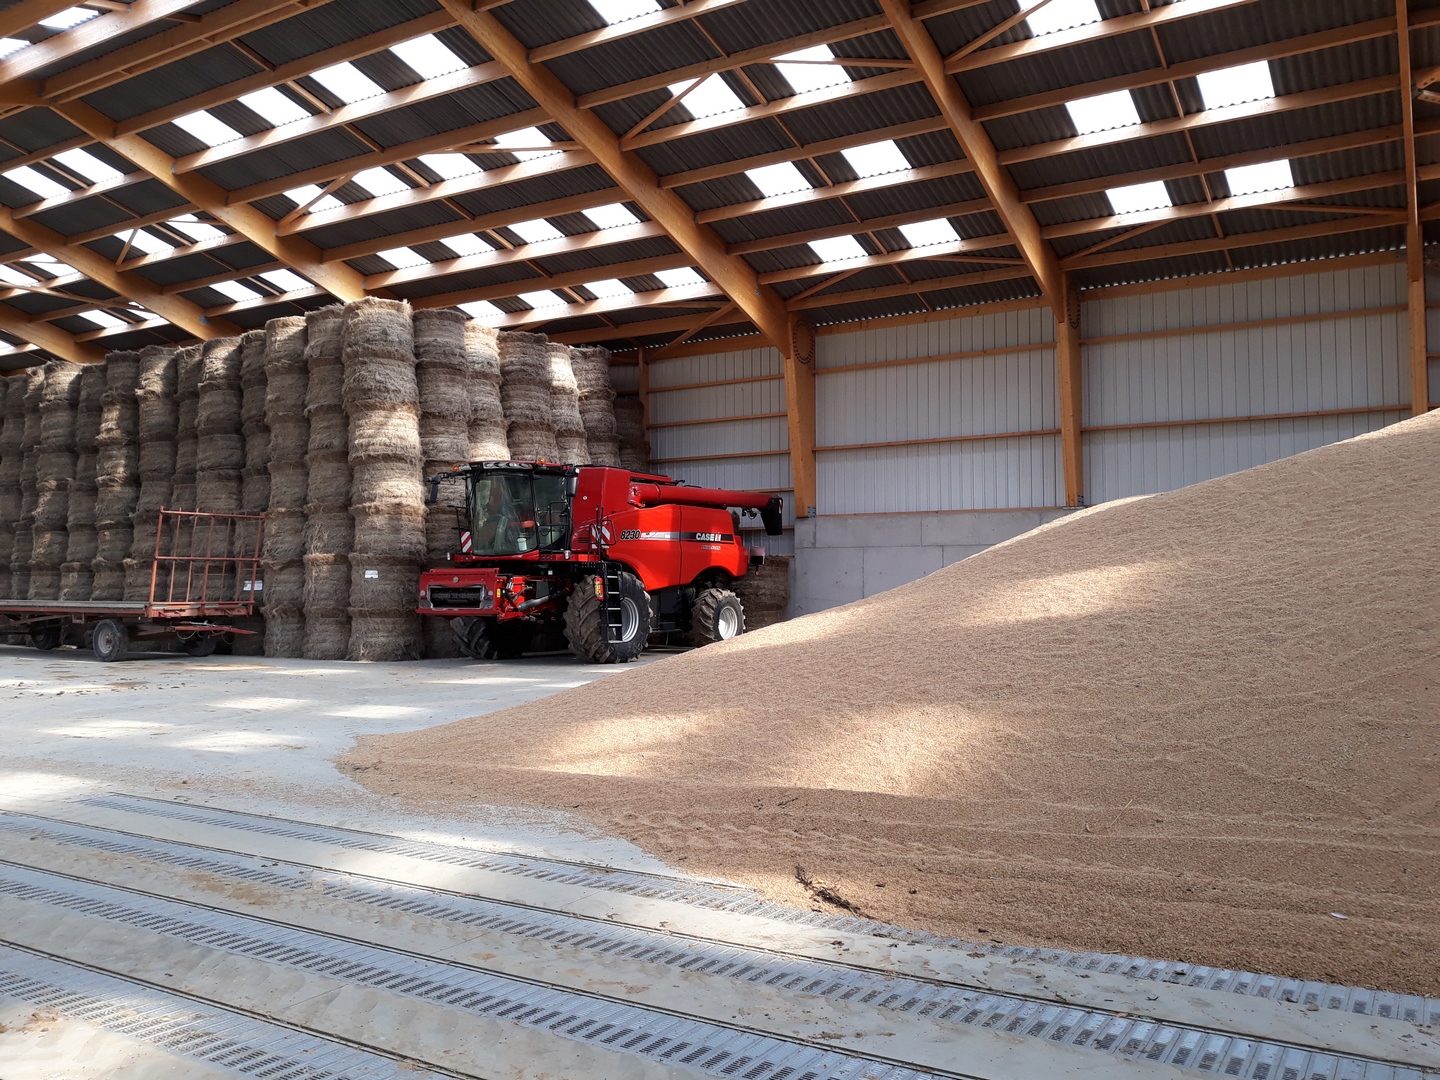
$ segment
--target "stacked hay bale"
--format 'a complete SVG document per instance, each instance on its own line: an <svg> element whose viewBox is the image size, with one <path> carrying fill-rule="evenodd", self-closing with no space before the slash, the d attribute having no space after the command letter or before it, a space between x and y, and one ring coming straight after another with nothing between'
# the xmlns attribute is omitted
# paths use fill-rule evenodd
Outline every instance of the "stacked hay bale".
<svg viewBox="0 0 1440 1080"><path fill-rule="evenodd" d="M592 346L571 349L571 360L578 391L579 407L590 464L618 467L620 461L614 404L615 396L610 379L610 351L602 347Z"/></svg>
<svg viewBox="0 0 1440 1080"><path fill-rule="evenodd" d="M20 470L22 461L24 380L22 376L0 376L0 430L0 597L12 598L10 560L14 542L15 527L21 512Z"/></svg>
<svg viewBox="0 0 1440 1080"><path fill-rule="evenodd" d="M143 600L149 597L161 508L171 507L176 469L176 439L178 427L178 374L176 350L152 344L141 351L137 386L140 490L132 520L132 544L125 565L125 600ZM159 583L161 598L169 598L169 584L168 580Z"/></svg>
<svg viewBox="0 0 1440 1080"><path fill-rule="evenodd" d="M12 590L16 598L28 597L33 549L34 517L37 501L36 455L40 436L40 403L44 382L44 366L34 366L26 371L23 385L20 441L17 449L20 462L18 481L21 496L20 507L15 526L11 560Z"/></svg>
<svg viewBox="0 0 1440 1080"><path fill-rule="evenodd" d="M33 542L28 597L33 600L54 600L59 598L61 567L65 560L68 541L67 526L70 489L74 480L76 463L75 430L81 366L72 362L57 360L45 364L40 401L40 439L36 455L36 502L33 518Z"/></svg>
<svg viewBox="0 0 1440 1080"><path fill-rule="evenodd" d="M420 406L420 437L424 466L421 479L445 473L470 460L469 430L472 410L468 382L465 317L455 309L415 311L413 325ZM464 485L453 482L439 486L437 503L425 506L427 566L444 565L450 552L457 548L465 501ZM426 618L422 622L426 658L454 658L460 655L457 641L446 620Z"/></svg>
<svg viewBox="0 0 1440 1080"><path fill-rule="evenodd" d="M75 426L76 466L67 507L67 544L65 560L61 567L59 599L67 601L88 601L92 596L94 573L91 563L97 555L96 500L97 441L100 429L107 374L105 366L88 364L80 374Z"/></svg>
<svg viewBox="0 0 1440 1080"><path fill-rule="evenodd" d="M300 657L302 650L304 627L302 608L304 538L307 477L304 461L308 449L309 427L304 411L309 376L305 358L307 319L297 315L271 320L265 327L263 363L266 378L264 419L269 435L269 502L262 549L264 636L264 655L274 657Z"/></svg>
<svg viewBox="0 0 1440 1080"><path fill-rule="evenodd" d="M417 660L422 653L420 621L414 611L420 570L426 552L421 474L423 465L419 421L419 393L410 308L404 301L368 298L346 304L344 320L344 401L349 420L349 454L352 471L352 513L355 525L350 588L351 632L347 660Z"/></svg>
<svg viewBox="0 0 1440 1080"><path fill-rule="evenodd" d="M247 514L262 514L268 510L270 486L268 469L270 434L265 422L266 397L265 348L265 330L251 330L241 336L240 382L241 386L241 421L244 440L244 465L241 475L241 512ZM237 655L259 655L263 653L264 617L258 613L252 616L236 617L233 625L253 633L235 636L232 652ZM257 551L257 542L260 538L259 523L242 522L237 531L236 556L250 559ZM249 564L242 564L245 582L238 593L241 599L254 599L258 605L263 599L263 590L255 593L255 580L262 580L257 566L252 573Z"/></svg>
<svg viewBox="0 0 1440 1080"><path fill-rule="evenodd" d="M555 423L551 397L551 368L547 338L542 334L514 332L499 334L498 351L501 376L501 397L507 429L507 440L510 454L515 460L534 461L541 460L558 461L560 456L556 438Z"/></svg>
<svg viewBox="0 0 1440 1080"><path fill-rule="evenodd" d="M783 621L790 597L790 572L792 556L766 556L761 565L733 583L733 590L743 604L746 631L752 631Z"/></svg>
<svg viewBox="0 0 1440 1080"><path fill-rule="evenodd" d="M650 457L651 449L644 421L644 410L638 396L620 395L615 398L614 405L615 422L619 445L619 465L638 472L648 472L650 468Z"/></svg>
<svg viewBox="0 0 1440 1080"><path fill-rule="evenodd" d="M551 382L551 408L558 453L558 461L569 464L590 464L585 428L580 410L578 386L572 363L570 346L550 341L546 346L549 359Z"/></svg>
<svg viewBox="0 0 1440 1080"><path fill-rule="evenodd" d="M198 446L197 425L198 404L202 357L202 345L193 345L178 350L176 356L177 428L175 438L176 460L171 499L173 508L192 511L196 509L196 463Z"/></svg>
<svg viewBox="0 0 1440 1080"><path fill-rule="evenodd" d="M139 413L137 397L140 358L137 352L120 351L109 354L106 361L106 390L102 398L101 426L97 439L96 479L97 490L96 505L97 550L92 565L94 575L92 599L107 601L122 600L125 595L125 560L129 557L133 543L132 519L139 497Z"/></svg>
<svg viewBox="0 0 1440 1080"><path fill-rule="evenodd" d="M349 556L355 528L349 509L351 490L348 420L343 396L345 371L343 353L344 307L335 305L308 314L305 354L308 376L305 404L309 435L306 462L308 473L302 595L304 618L303 657L310 659L337 660L346 657L350 635L349 602L350 580Z"/></svg>
<svg viewBox="0 0 1440 1080"><path fill-rule="evenodd" d="M195 509L205 513L238 514L241 503L241 475L245 456L241 414L242 394L240 382L241 352L239 337L210 339L202 345L196 419L196 482ZM211 599L232 598L239 595L232 566L222 561L233 554L227 541L227 529L218 525L196 524L192 556L207 556L207 561L194 563L189 592L192 600L206 592Z"/></svg>
<svg viewBox="0 0 1440 1080"><path fill-rule="evenodd" d="M468 423L469 461L475 461L511 459L502 402L497 330L473 320L465 324L464 333L467 390L470 408Z"/></svg>

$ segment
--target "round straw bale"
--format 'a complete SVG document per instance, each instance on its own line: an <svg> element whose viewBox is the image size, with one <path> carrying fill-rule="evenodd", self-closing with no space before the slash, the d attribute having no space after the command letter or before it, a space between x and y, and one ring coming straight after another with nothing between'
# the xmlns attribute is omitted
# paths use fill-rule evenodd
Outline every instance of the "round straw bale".
<svg viewBox="0 0 1440 1080"><path fill-rule="evenodd" d="M181 348L176 351L176 395L181 402L194 399L198 397L202 360L202 346L198 344Z"/></svg>
<svg viewBox="0 0 1440 1080"><path fill-rule="evenodd" d="M308 451L309 433L309 423L302 417L288 416L279 418L271 417L269 421L270 443L270 463L285 462L301 462Z"/></svg>
<svg viewBox="0 0 1440 1080"><path fill-rule="evenodd" d="M106 389L107 375L105 366L101 364L86 364L80 377L80 389L77 405L79 409L98 412L103 395Z"/></svg>
<svg viewBox="0 0 1440 1080"><path fill-rule="evenodd" d="M614 436L616 432L613 398L601 395L597 395L587 398L582 398L579 405L583 425L587 434L602 436Z"/></svg>
<svg viewBox="0 0 1440 1080"><path fill-rule="evenodd" d="M458 640L449 620L432 617L423 617L421 621L424 646L424 659L455 659L461 656Z"/></svg>
<svg viewBox="0 0 1440 1080"><path fill-rule="evenodd" d="M352 549L355 525L348 509L342 505L312 504L306 507L306 519L304 529L304 554L340 554Z"/></svg>
<svg viewBox="0 0 1440 1080"><path fill-rule="evenodd" d="M240 336L240 383L243 388L263 388L266 382L264 365L266 334L265 329L255 329L246 332Z"/></svg>
<svg viewBox="0 0 1440 1080"><path fill-rule="evenodd" d="M578 386L572 363L570 347L563 343L547 341L546 348L550 371L550 383L552 390L574 390L578 393Z"/></svg>
<svg viewBox="0 0 1440 1080"><path fill-rule="evenodd" d="M248 434L252 431L264 429L266 419L266 386L244 387L241 392L241 423L242 431Z"/></svg>
<svg viewBox="0 0 1440 1080"><path fill-rule="evenodd" d="M466 373L463 369L447 365L422 362L417 368L417 376L420 406L424 415L455 418L462 420L468 419L471 409Z"/></svg>
<svg viewBox="0 0 1440 1080"><path fill-rule="evenodd" d="M71 411L77 406L80 388L79 381L82 370L81 365L72 362L60 360L51 360L44 365L44 379L40 399L40 407L42 411L58 408L62 411Z"/></svg>
<svg viewBox="0 0 1440 1080"><path fill-rule="evenodd" d="M505 419L512 422L517 420L554 427L554 417L551 393L547 384L507 383L502 385L501 396Z"/></svg>
<svg viewBox="0 0 1440 1080"><path fill-rule="evenodd" d="M306 518L304 512L298 509L272 509L267 512L263 540L263 557L269 562L297 561L303 556L305 549L305 532Z"/></svg>
<svg viewBox="0 0 1440 1080"><path fill-rule="evenodd" d="M636 472L648 473L650 471L649 454L645 447L626 447L622 445L619 453L620 461L620 466Z"/></svg>
<svg viewBox="0 0 1440 1080"><path fill-rule="evenodd" d="M166 475L142 479L134 512L136 516L157 515L161 509L170 506L173 493L173 476Z"/></svg>
<svg viewBox="0 0 1440 1080"><path fill-rule="evenodd" d="M343 408L343 392L345 373L345 368L338 363L310 367L304 403L306 415L321 410L339 411Z"/></svg>
<svg viewBox="0 0 1440 1080"><path fill-rule="evenodd" d="M145 441L140 444L137 467L142 483L146 477L163 478L169 483L175 472L176 456L176 444L172 441Z"/></svg>
<svg viewBox="0 0 1440 1080"><path fill-rule="evenodd" d="M94 574L87 562L66 562L60 567L59 599L63 601L90 601L93 587Z"/></svg>
<svg viewBox="0 0 1440 1080"><path fill-rule="evenodd" d="M419 428L419 409L414 404L355 408L350 409L348 448L352 464L368 460L390 459L409 460L419 463L422 458Z"/></svg>
<svg viewBox="0 0 1440 1080"><path fill-rule="evenodd" d="M51 481L39 491L36 505L32 513L32 524L36 529L65 529L68 519L68 506L70 495L68 485Z"/></svg>
<svg viewBox="0 0 1440 1080"><path fill-rule="evenodd" d="M350 605L351 582L350 555L342 553L306 555L303 560L303 604L307 611L343 611Z"/></svg>
<svg viewBox="0 0 1440 1080"><path fill-rule="evenodd" d="M328 450L309 454L306 460L308 473L307 502L312 504L347 505L350 499L351 485L351 473L349 459L344 450Z"/></svg>
<svg viewBox="0 0 1440 1080"><path fill-rule="evenodd" d="M472 382L498 386L501 378L498 349L498 330L472 319L464 325L465 366Z"/></svg>
<svg viewBox="0 0 1440 1080"><path fill-rule="evenodd" d="M352 611L393 611L415 606L421 569L412 561L371 555L353 554L349 556L349 605Z"/></svg>
<svg viewBox="0 0 1440 1080"><path fill-rule="evenodd" d="M0 487L0 530L9 530L21 516L22 495L17 485ZM8 564L8 554L0 550L0 563Z"/></svg>
<svg viewBox="0 0 1440 1080"><path fill-rule="evenodd" d="M67 528L67 545L65 557L67 562L88 565L98 554L98 538L96 528L91 524Z"/></svg>
<svg viewBox="0 0 1440 1080"><path fill-rule="evenodd" d="M78 527L94 526L95 520L97 493L94 489L78 489L72 488L67 508L67 528L72 530Z"/></svg>
<svg viewBox="0 0 1440 1080"><path fill-rule="evenodd" d="M456 308L441 309L421 309L413 312L412 321L415 355L418 363L462 369L466 367L466 339L465 330L468 318Z"/></svg>
<svg viewBox="0 0 1440 1080"><path fill-rule="evenodd" d="M37 482L73 479L76 465L76 455L70 450L43 450L36 451L35 466Z"/></svg>
<svg viewBox="0 0 1440 1080"><path fill-rule="evenodd" d="M199 446L199 439L193 437L177 439L175 443L175 470L176 476L189 476L191 483L197 470L197 465Z"/></svg>
<svg viewBox="0 0 1440 1080"><path fill-rule="evenodd" d="M201 436L197 441L197 453L195 466L197 477L215 469L238 470L245 465L245 453L244 436L237 434L212 434Z"/></svg>
<svg viewBox="0 0 1440 1080"><path fill-rule="evenodd" d="M138 485L127 484L122 486L101 486L97 492L95 513L97 525L110 528L124 525L127 529L138 499L139 491Z"/></svg>
<svg viewBox="0 0 1440 1080"><path fill-rule="evenodd" d="M313 312L306 316L285 316L270 320L264 327L265 334L263 363L268 380L273 379L281 369L303 370L305 366L307 327Z"/></svg>
<svg viewBox="0 0 1440 1080"><path fill-rule="evenodd" d="M553 424L557 435L584 436L585 430L579 409L578 400L568 390L552 395Z"/></svg>
<svg viewBox="0 0 1440 1080"><path fill-rule="evenodd" d="M470 402L471 408L469 418L471 422L504 422L504 413L501 394L498 385L481 384L478 391L474 385L471 386Z"/></svg>
<svg viewBox="0 0 1440 1080"><path fill-rule="evenodd" d="M469 461L469 426L466 419L458 418L422 415L420 429L421 453L426 460L453 463Z"/></svg>
<svg viewBox="0 0 1440 1080"><path fill-rule="evenodd" d="M235 519L233 527L233 537L230 553L238 559L247 560L261 558L262 534L261 528L262 522L259 517L243 517Z"/></svg>
<svg viewBox="0 0 1440 1080"><path fill-rule="evenodd" d="M345 305L335 304L309 312L305 317L305 343L303 349L303 361L307 368L340 364L342 355L345 311Z"/></svg>
<svg viewBox="0 0 1440 1080"><path fill-rule="evenodd" d="M303 462L272 460L268 467L270 478L270 509L299 511L305 505L308 486L308 473Z"/></svg>
<svg viewBox="0 0 1440 1080"><path fill-rule="evenodd" d="M562 433L556 436L560 462L570 464L591 464L587 440L583 434Z"/></svg>
<svg viewBox="0 0 1440 1080"><path fill-rule="evenodd" d="M107 355L105 363L107 391L133 397L138 386L140 353L133 351L122 350L112 352Z"/></svg>
<svg viewBox="0 0 1440 1080"><path fill-rule="evenodd" d="M512 459L520 461L540 461L557 462L560 458L560 453L553 429L548 427L534 426L524 422L511 422L507 434L507 441Z"/></svg>
<svg viewBox="0 0 1440 1080"><path fill-rule="evenodd" d="M352 661L396 662L420 659L423 653L423 641L418 616L412 609L387 612L374 612L351 609L350 636L346 659Z"/></svg>
<svg viewBox="0 0 1440 1080"><path fill-rule="evenodd" d="M459 538L462 516L457 507L437 504L426 507L425 527L426 531L427 560L432 563L443 563L447 555L459 550Z"/></svg>
<svg viewBox="0 0 1440 1080"><path fill-rule="evenodd" d="M196 478L196 502L199 510L211 513L238 513L240 509L240 469L212 469L198 472Z"/></svg>
<svg viewBox="0 0 1440 1080"><path fill-rule="evenodd" d="M97 530L97 559L114 564L118 567L122 560L128 557L133 543L133 528L128 520L124 525L100 526Z"/></svg>
<svg viewBox="0 0 1440 1080"><path fill-rule="evenodd" d="M265 610L264 653L265 657L288 658L297 658L301 657L304 632L304 620L299 607L267 606Z"/></svg>
<svg viewBox="0 0 1440 1080"><path fill-rule="evenodd" d="M635 443L642 441L645 436L643 414L643 407L638 397L631 395L620 395L615 399L613 409L617 433L622 442Z"/></svg>
<svg viewBox="0 0 1440 1080"><path fill-rule="evenodd" d="M81 453L95 453L101 422L101 407L97 404L93 408L84 405L77 407L75 422L75 448Z"/></svg>
<svg viewBox="0 0 1440 1080"><path fill-rule="evenodd" d="M143 398L138 401L137 433L140 442L151 442L174 441L178 427L178 411L176 401L172 398Z"/></svg>
<svg viewBox="0 0 1440 1080"><path fill-rule="evenodd" d="M177 395L178 387L177 352L174 348L158 345L149 345L140 351L136 395L139 400L173 400Z"/></svg>
<svg viewBox="0 0 1440 1080"><path fill-rule="evenodd" d="M343 411L337 407L318 411L311 413L308 418L309 430L308 452L335 451L348 452L349 440L349 419Z"/></svg>
<svg viewBox="0 0 1440 1080"><path fill-rule="evenodd" d="M244 513L261 513L269 510L271 479L267 469L247 469L242 472L241 500Z"/></svg>
<svg viewBox="0 0 1440 1080"><path fill-rule="evenodd" d="M119 601L123 599L124 591L124 569L122 560L107 561L97 558L91 564L93 576L90 600L96 601Z"/></svg>
<svg viewBox="0 0 1440 1080"><path fill-rule="evenodd" d="M414 363L409 361L365 356L352 363L347 361L344 378L343 399L347 411L353 413L362 409L402 405L415 406L418 413L419 392Z"/></svg>
<svg viewBox="0 0 1440 1080"><path fill-rule="evenodd" d="M273 430L282 419L303 417L305 398L308 386L308 372L303 368L286 367L270 370L266 387L265 416L267 423Z"/></svg>
<svg viewBox="0 0 1440 1080"><path fill-rule="evenodd" d="M59 598L61 572L58 565L52 567L32 563L27 592L28 599L35 601L54 600Z"/></svg>
<svg viewBox="0 0 1440 1080"><path fill-rule="evenodd" d="M406 301L385 299L377 297L365 297L346 304L344 308L342 353L347 371L347 399L350 395L350 372L353 367L369 367L380 361L390 360L414 368L415 354L410 305Z"/></svg>
<svg viewBox="0 0 1440 1080"><path fill-rule="evenodd" d="M208 339L201 345L201 367L198 388L202 397L207 387L237 391L240 387L241 361L240 337L225 337Z"/></svg>
<svg viewBox="0 0 1440 1080"><path fill-rule="evenodd" d="M35 527L33 534L33 542L31 560L34 565L58 568L65 560L68 542L67 531L63 528L58 529Z"/></svg>
<svg viewBox="0 0 1440 1080"><path fill-rule="evenodd" d="M347 612L342 610L325 610L305 611L304 616L302 654L304 658L312 660L346 660L350 637L350 618Z"/></svg>
<svg viewBox="0 0 1440 1080"><path fill-rule="evenodd" d="M149 600L151 594L151 588L154 577L154 560L145 559L127 558L123 563L123 600L129 602Z"/></svg>
<svg viewBox="0 0 1440 1080"><path fill-rule="evenodd" d="M356 463L350 472L349 497L339 502L349 502L351 498L358 503L389 502L401 502L418 506L423 505L424 493L421 468L418 462L390 459Z"/></svg>
<svg viewBox="0 0 1440 1080"><path fill-rule="evenodd" d="M587 436L587 448L591 464L605 466L617 466L621 465L618 439L613 436L591 438Z"/></svg>
<svg viewBox="0 0 1440 1080"><path fill-rule="evenodd" d="M266 560L262 564L262 585L261 596L267 610L273 606L287 607L292 606L299 607L302 603L305 574L304 565L298 560Z"/></svg>
<svg viewBox="0 0 1440 1080"><path fill-rule="evenodd" d="M76 407L62 403L55 405L42 406L41 413L39 445L44 448L58 450L73 449L76 441Z"/></svg>
<svg viewBox="0 0 1440 1080"><path fill-rule="evenodd" d="M268 428L263 428L253 433L247 432L245 436L245 468L249 470L258 470L263 471L269 463L271 455L270 451L271 437Z"/></svg>
<svg viewBox="0 0 1440 1080"><path fill-rule="evenodd" d="M241 390L222 387L203 386L199 397L195 431L202 437L214 434L222 435L239 434L243 427L241 414L242 394Z"/></svg>
<svg viewBox="0 0 1440 1080"><path fill-rule="evenodd" d="M131 396L121 397L115 392L107 390L102 409L100 426L96 441L97 447L133 445L138 442L138 402Z"/></svg>
<svg viewBox="0 0 1440 1080"><path fill-rule="evenodd" d="M171 508L179 510L188 510L192 511L196 509L196 487L193 473L187 479L177 474L172 490L171 503Z"/></svg>
<svg viewBox="0 0 1440 1080"><path fill-rule="evenodd" d="M468 428L469 452L468 461L510 460L510 453L505 426L502 422L472 422Z"/></svg>
<svg viewBox="0 0 1440 1080"><path fill-rule="evenodd" d="M176 411L177 421L176 426L177 438L196 438L199 402L198 397L181 399L177 402Z"/></svg>
<svg viewBox="0 0 1440 1080"><path fill-rule="evenodd" d="M550 380L550 367L547 348L548 338L542 334L519 332L501 332L498 336L498 364L502 379L502 384L527 382L548 387Z"/></svg>
<svg viewBox="0 0 1440 1080"><path fill-rule="evenodd" d="M11 564L10 571L11 584L9 591L12 596L22 599L26 598L28 594L31 570L28 561L23 565Z"/></svg>
<svg viewBox="0 0 1440 1080"><path fill-rule="evenodd" d="M578 390L582 400L591 397L613 394L610 373L611 354L608 349L598 346L574 347L571 352L571 359Z"/></svg>
<svg viewBox="0 0 1440 1080"><path fill-rule="evenodd" d="M426 556L426 541L424 527L424 506L409 503L387 502L373 502L353 505L350 509L355 525L352 551L362 554L376 554L410 559L419 564Z"/></svg>

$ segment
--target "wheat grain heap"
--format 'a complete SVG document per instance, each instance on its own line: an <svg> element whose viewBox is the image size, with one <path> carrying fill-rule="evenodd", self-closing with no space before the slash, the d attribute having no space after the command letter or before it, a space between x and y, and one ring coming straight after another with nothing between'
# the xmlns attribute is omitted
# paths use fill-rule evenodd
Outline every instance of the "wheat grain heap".
<svg viewBox="0 0 1440 1080"><path fill-rule="evenodd" d="M629 671L521 707L413 733L365 738L343 762L362 783L433 805L496 802L567 808L689 870L755 883L777 897L807 903L795 866L871 916L981 942L998 939L1144 955L1427 994L1440 994L1440 811L1434 793L1440 731L1440 559L1440 411L1372 434L1173 492L1084 511L886 593Z"/></svg>

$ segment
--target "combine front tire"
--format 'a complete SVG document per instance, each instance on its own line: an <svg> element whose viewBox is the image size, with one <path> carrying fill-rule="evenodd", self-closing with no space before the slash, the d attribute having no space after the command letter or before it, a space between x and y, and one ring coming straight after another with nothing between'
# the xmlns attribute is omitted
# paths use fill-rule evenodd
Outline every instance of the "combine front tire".
<svg viewBox="0 0 1440 1080"><path fill-rule="evenodd" d="M532 635L529 628L517 621L501 622L492 618L475 617L457 620L452 624L462 653L472 659L484 661L514 659L520 656L529 645Z"/></svg>
<svg viewBox="0 0 1440 1080"><path fill-rule="evenodd" d="M581 660L592 663L624 663L636 659L644 649L650 633L651 621L650 597L637 577L627 572L618 574L618 594L607 598L617 616L616 640L611 640L607 605L598 594L600 578L587 577L578 582L570 595L564 618L566 635L572 653Z"/></svg>
<svg viewBox="0 0 1440 1080"><path fill-rule="evenodd" d="M745 622L742 604L736 594L728 590L713 588L699 592L692 606L688 638L691 645L701 646L717 641L727 640L745 632Z"/></svg>

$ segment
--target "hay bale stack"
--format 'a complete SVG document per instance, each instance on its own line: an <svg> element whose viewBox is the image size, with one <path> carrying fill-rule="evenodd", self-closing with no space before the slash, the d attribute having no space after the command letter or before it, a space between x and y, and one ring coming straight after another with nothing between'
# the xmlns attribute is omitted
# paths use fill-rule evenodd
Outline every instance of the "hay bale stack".
<svg viewBox="0 0 1440 1080"><path fill-rule="evenodd" d="M201 346L195 345L176 350L177 387L176 392L177 420L175 440L175 469L172 479L171 505L177 509L192 510L196 508L195 496L197 443L196 424L198 408L198 386L201 357Z"/></svg>
<svg viewBox="0 0 1440 1080"><path fill-rule="evenodd" d="M510 456L516 460L559 460L550 388L551 378L548 339L542 334L514 332L498 334L498 351L501 376L501 397L507 432L507 440Z"/></svg>
<svg viewBox="0 0 1440 1080"><path fill-rule="evenodd" d="M500 387L501 383L498 348L498 331L473 320L464 327L467 394L470 406L468 421L469 461L506 460L510 458Z"/></svg>
<svg viewBox="0 0 1440 1080"><path fill-rule="evenodd" d="M97 442L101 425L103 400L106 389L107 375L104 365L86 365L80 374L75 427L76 462L74 479L71 483L67 511L67 546L64 561L61 566L59 599L69 601L89 601L92 593L94 574L91 564L97 554L96 503Z"/></svg>
<svg viewBox="0 0 1440 1080"><path fill-rule="evenodd" d="M40 433L40 405L44 382L44 366L35 366L26 370L21 397L20 440L17 451L20 462L18 481L20 496L19 511L14 530L11 563L12 591L17 598L27 598L29 590L34 532L34 515L38 500L36 468Z"/></svg>
<svg viewBox="0 0 1440 1080"><path fill-rule="evenodd" d="M137 395L140 371L140 353L123 351L109 354L105 362L106 388L101 400L101 423L97 438L95 523L97 531L96 554L92 562L94 580L91 599L107 601L124 599L124 561L129 557L133 542L133 516L139 497L139 405Z"/></svg>
<svg viewBox="0 0 1440 1080"><path fill-rule="evenodd" d="M270 480L268 469L270 458L270 434L266 421L267 397L267 378L265 364L266 331L254 329L241 336L241 417L244 442L244 461L241 485L241 509L247 513L262 513L269 508Z"/></svg>
<svg viewBox="0 0 1440 1080"><path fill-rule="evenodd" d="M393 477L406 471L417 477L421 474L420 401L411 311L405 302L368 298L344 306L344 403L349 419L349 460L353 473L350 511L354 521L353 553L387 559L395 566L407 563L417 571L425 555L424 506L418 499L386 497L397 493ZM351 633L345 657L352 660L399 660L419 658L422 649L419 617L414 614L413 595L402 607L376 608L350 600ZM360 601L374 599L368 592Z"/></svg>
<svg viewBox="0 0 1440 1080"><path fill-rule="evenodd" d="M241 505L241 473L245 460L242 418L241 357L240 338L209 339L202 347L196 423L197 440L196 463L196 510L215 513L237 513Z"/></svg>
<svg viewBox="0 0 1440 1080"><path fill-rule="evenodd" d="M614 407L615 394L610 379L610 351L600 346L572 348L571 358L578 389L580 410L590 462L597 465L616 466L620 465L619 448Z"/></svg>
<svg viewBox="0 0 1440 1080"><path fill-rule="evenodd" d="M349 641L348 574L341 574L353 535L353 521L349 513L351 474L348 449L349 423L344 404L344 307L336 304L307 315L305 412L308 426L305 508L304 554L299 577L304 624L302 655L308 659L343 660Z"/></svg>
<svg viewBox="0 0 1440 1080"><path fill-rule="evenodd" d="M21 476L24 456L24 442L26 375L20 374L0 379L5 395L0 407L0 475L0 596L13 597L10 564L15 538L15 531L22 512Z"/></svg>
<svg viewBox="0 0 1440 1080"><path fill-rule="evenodd" d="M590 460L583 421L580 410L578 385L572 363L570 346L552 342L547 345L550 366L551 386L551 407L560 462L571 464L589 464Z"/></svg>
<svg viewBox="0 0 1440 1080"><path fill-rule="evenodd" d="M304 624L300 586L303 582L303 567L306 487L307 477L304 460L308 448L309 426L303 411L308 382L306 361L307 317L290 316L272 320L265 326L262 365L265 375L264 416L268 437L269 502L262 549L264 636L264 655L276 657L299 657L303 651Z"/></svg>
<svg viewBox="0 0 1440 1080"><path fill-rule="evenodd" d="M633 395L618 395L614 402L614 414L619 447L619 465L638 472L649 472L651 449L644 421L643 407L638 397Z"/></svg>
<svg viewBox="0 0 1440 1080"><path fill-rule="evenodd" d="M471 391L465 315L454 309L416 310L413 320L421 412L420 435L425 477L442 474L470 460ZM440 489L440 502L425 506L427 565L443 565L449 553L458 547L460 515L465 499L463 486L451 482ZM423 653L426 658L458 658L458 644L446 621L425 618ZM380 591L371 586L376 579L363 576L357 580L366 582L365 598L356 600L356 606L374 607ZM423 486L416 491L402 490L402 498L424 500ZM399 572L387 567L383 577L386 583L401 580ZM406 476L398 473L388 481L390 487L409 484ZM366 478L374 491L388 483L382 477ZM491 382L484 384L494 393L497 387ZM412 584L418 585L418 571Z"/></svg>
<svg viewBox="0 0 1440 1080"><path fill-rule="evenodd" d="M792 557L767 555L761 565L734 582L732 588L741 601L744 609L745 626L747 633L783 621L790 598L790 572Z"/></svg>
<svg viewBox="0 0 1440 1080"><path fill-rule="evenodd" d="M33 600L55 600L60 596L60 569L66 558L68 505L76 466L76 422L82 367L72 362L56 360L44 365L39 395L39 443L35 455L35 504L32 513L31 575L26 596Z"/></svg>
<svg viewBox="0 0 1440 1080"><path fill-rule="evenodd" d="M132 517L132 544L124 565L125 576L124 599L134 601L149 598L160 509L172 506L176 464L176 440L179 426L177 350L152 344L141 351L136 396L138 405L140 442L138 464L140 489Z"/></svg>

